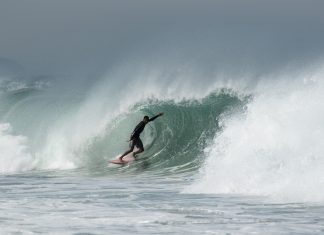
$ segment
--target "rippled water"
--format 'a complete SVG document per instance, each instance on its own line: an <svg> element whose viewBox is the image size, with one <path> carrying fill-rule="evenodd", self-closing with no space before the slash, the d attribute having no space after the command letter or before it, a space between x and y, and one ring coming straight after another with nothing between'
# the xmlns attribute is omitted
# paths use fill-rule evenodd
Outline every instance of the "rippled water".
<svg viewBox="0 0 324 235"><path fill-rule="evenodd" d="M113 175L101 171L96 174L80 170L76 171L32 172L24 174L6 175L1 175L0 208L1 212L0 221L0 234L186 234L324 234L324 206L320 204L304 204L300 203L278 204L269 203L266 198L229 195L187 194L182 192L192 180L193 176L180 174L167 176L141 173L131 173L123 172Z"/></svg>

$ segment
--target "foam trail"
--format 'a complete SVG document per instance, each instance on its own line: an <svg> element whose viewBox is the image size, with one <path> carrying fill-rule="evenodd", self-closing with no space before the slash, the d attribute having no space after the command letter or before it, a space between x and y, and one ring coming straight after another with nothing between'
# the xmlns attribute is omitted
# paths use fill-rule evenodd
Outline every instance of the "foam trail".
<svg viewBox="0 0 324 235"><path fill-rule="evenodd" d="M324 135L324 107L321 103L324 99L324 88L321 71L315 76L310 76L302 81L289 82L282 80L280 84L264 84L263 89L259 88L259 92L248 106L245 114L236 115L232 117L224 116L222 123L223 132L216 136L213 142L205 151L208 158L202 171L201 178L186 191L198 193L225 193L269 196L273 199L287 201L324 201L324 190L322 186L324 182L324 147L323 143Z"/></svg>

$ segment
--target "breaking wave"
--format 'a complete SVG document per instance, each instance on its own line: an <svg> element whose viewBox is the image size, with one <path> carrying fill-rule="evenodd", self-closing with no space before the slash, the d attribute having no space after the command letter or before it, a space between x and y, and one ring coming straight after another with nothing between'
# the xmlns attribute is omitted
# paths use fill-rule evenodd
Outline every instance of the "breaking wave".
<svg viewBox="0 0 324 235"><path fill-rule="evenodd" d="M88 89L74 89L80 92L63 91L46 83L21 84L12 82L1 83L0 120L1 174L43 169L68 169L81 168L90 169L101 167L113 174L119 173L108 167L106 162L127 149L127 140L135 125L146 115L152 116L159 112L165 112L164 116L149 124L142 136L146 151L141 156L137 162L128 167L128 170L138 170L166 174L177 174L181 172L188 172L196 177L192 185L183 191L191 193L219 193L267 196L286 201L324 201L324 190L320 190L324 182L324 150L322 142L324 138L323 117L324 88L321 69L306 71L298 76L284 72L280 74L270 74L263 78L225 78L197 79L197 75L190 77L187 72L183 75L157 72L147 72L130 75L130 70L118 69L116 73L111 73Z"/></svg>

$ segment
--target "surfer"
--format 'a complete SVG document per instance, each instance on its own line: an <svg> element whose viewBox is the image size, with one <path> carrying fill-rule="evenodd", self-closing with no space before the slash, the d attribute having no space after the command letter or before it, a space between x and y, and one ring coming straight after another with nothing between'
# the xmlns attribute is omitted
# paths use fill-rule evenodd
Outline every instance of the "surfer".
<svg viewBox="0 0 324 235"><path fill-rule="evenodd" d="M129 140L130 144L130 149L128 150L119 157L120 161L123 161L122 158L134 150L135 145L138 149L137 151L133 152L133 156L136 157L136 155L144 151L144 147L140 137L141 132L143 131L147 123L148 123L163 115L163 113L159 113L159 114L151 118L147 117L149 116L144 116L143 120L137 125L131 135Z"/></svg>

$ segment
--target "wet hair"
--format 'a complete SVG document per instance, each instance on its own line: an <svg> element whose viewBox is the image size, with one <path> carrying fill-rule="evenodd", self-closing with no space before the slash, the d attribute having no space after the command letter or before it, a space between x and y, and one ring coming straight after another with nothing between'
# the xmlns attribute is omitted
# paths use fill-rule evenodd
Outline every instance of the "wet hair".
<svg viewBox="0 0 324 235"><path fill-rule="evenodd" d="M149 119L149 117L148 116L144 116L143 120L144 119Z"/></svg>

